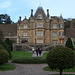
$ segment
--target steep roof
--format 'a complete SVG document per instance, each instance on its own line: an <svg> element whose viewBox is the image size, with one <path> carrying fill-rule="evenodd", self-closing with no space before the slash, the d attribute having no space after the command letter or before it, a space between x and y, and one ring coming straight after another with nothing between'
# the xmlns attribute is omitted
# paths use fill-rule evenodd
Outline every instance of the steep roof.
<svg viewBox="0 0 75 75"><path fill-rule="evenodd" d="M42 6L38 7L35 14L34 13L34 17L36 17L38 12L41 11L42 12L44 17L46 17L46 15L42 7L40 7Z"/></svg>
<svg viewBox="0 0 75 75"><path fill-rule="evenodd" d="M4 35L5 36L9 36L9 32L10 34L10 36L16 36L17 34L17 25L15 24L0 24L0 28L2 31Z"/></svg>

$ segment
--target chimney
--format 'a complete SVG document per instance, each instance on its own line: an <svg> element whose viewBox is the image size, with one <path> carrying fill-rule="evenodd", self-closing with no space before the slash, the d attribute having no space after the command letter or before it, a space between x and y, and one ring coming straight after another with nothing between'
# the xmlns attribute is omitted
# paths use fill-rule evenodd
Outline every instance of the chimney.
<svg viewBox="0 0 75 75"><path fill-rule="evenodd" d="M31 17L33 17L33 9L31 9Z"/></svg>
<svg viewBox="0 0 75 75"><path fill-rule="evenodd" d="M19 20L21 23L21 17L20 15Z"/></svg>
<svg viewBox="0 0 75 75"><path fill-rule="evenodd" d="M47 17L49 17L49 9L47 9Z"/></svg>

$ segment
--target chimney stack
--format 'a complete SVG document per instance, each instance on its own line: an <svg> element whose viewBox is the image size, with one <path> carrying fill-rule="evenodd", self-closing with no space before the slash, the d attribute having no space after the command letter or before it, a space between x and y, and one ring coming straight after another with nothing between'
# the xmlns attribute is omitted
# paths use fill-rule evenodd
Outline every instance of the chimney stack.
<svg viewBox="0 0 75 75"><path fill-rule="evenodd" d="M31 9L31 17L33 17L33 9Z"/></svg>
<svg viewBox="0 0 75 75"><path fill-rule="evenodd" d="M47 17L49 17L49 9L47 9Z"/></svg>
<svg viewBox="0 0 75 75"><path fill-rule="evenodd" d="M20 15L19 20L21 23L21 17Z"/></svg>

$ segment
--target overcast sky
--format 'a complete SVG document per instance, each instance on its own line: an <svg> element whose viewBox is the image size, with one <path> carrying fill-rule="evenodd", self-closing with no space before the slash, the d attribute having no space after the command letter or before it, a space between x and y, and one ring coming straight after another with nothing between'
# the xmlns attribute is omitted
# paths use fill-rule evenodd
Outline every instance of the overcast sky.
<svg viewBox="0 0 75 75"><path fill-rule="evenodd" d="M40 4L43 8L46 14L48 12L46 12L48 8L49 10L50 17L51 16L60 16L61 13L64 19L65 18L75 18L75 0L0 0L0 14L8 14L14 22L17 22L19 18L19 16L22 16L22 19L24 19L26 15L27 18L29 18L31 13L31 9L33 9L33 12L34 14L37 9Z"/></svg>

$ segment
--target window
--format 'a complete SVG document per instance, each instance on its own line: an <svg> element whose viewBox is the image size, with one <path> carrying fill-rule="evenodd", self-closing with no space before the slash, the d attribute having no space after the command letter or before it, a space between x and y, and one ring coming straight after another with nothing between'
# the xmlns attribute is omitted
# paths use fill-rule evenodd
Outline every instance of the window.
<svg viewBox="0 0 75 75"><path fill-rule="evenodd" d="M38 28L43 27L43 23L37 23L37 27L40 27Z"/></svg>
<svg viewBox="0 0 75 75"><path fill-rule="evenodd" d="M57 24L53 24L53 29L57 29Z"/></svg>
<svg viewBox="0 0 75 75"><path fill-rule="evenodd" d="M52 32L52 36L55 37L57 37L57 32Z"/></svg>
<svg viewBox="0 0 75 75"><path fill-rule="evenodd" d="M42 19L42 15L40 14L39 14L37 19Z"/></svg>
<svg viewBox="0 0 75 75"><path fill-rule="evenodd" d="M27 32L24 32L24 36L27 36Z"/></svg>
<svg viewBox="0 0 75 75"><path fill-rule="evenodd" d="M58 42L57 40L53 40L52 43L56 45Z"/></svg>
<svg viewBox="0 0 75 75"><path fill-rule="evenodd" d="M24 29L27 29L27 24L24 24Z"/></svg>
<svg viewBox="0 0 75 75"><path fill-rule="evenodd" d="M63 32L58 33L61 35L59 36L63 36Z"/></svg>
<svg viewBox="0 0 75 75"><path fill-rule="evenodd" d="M38 31L37 34L37 36L43 36L43 31Z"/></svg>
<svg viewBox="0 0 75 75"><path fill-rule="evenodd" d="M43 40L37 40L37 43L43 43Z"/></svg>
<svg viewBox="0 0 75 75"><path fill-rule="evenodd" d="M64 28L64 25L62 24L60 24L60 28Z"/></svg>

